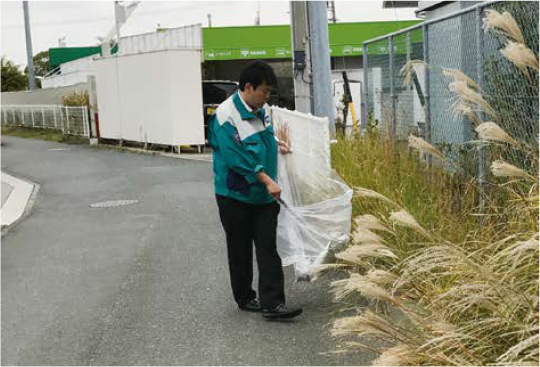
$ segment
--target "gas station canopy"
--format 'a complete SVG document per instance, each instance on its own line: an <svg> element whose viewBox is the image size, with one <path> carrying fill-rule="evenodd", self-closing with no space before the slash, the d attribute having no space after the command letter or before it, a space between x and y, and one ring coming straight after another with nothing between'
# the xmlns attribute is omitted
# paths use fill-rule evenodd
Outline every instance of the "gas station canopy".
<svg viewBox="0 0 540 367"><path fill-rule="evenodd" d="M248 26L203 28L203 51L205 61L256 59L276 59L291 58L291 34L289 25L273 25L269 26ZM416 24L421 21L385 21L354 23L329 23L329 36L331 56L337 57L356 56L362 56L362 43L367 40L375 38ZM63 63L101 52L99 47L64 47L49 49L50 67L53 69Z"/></svg>

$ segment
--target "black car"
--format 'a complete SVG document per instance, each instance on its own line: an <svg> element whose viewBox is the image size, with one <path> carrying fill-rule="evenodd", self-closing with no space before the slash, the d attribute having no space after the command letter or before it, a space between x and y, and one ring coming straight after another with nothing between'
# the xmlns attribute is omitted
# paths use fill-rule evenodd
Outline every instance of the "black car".
<svg viewBox="0 0 540 367"><path fill-rule="evenodd" d="M230 96L235 93L238 87L238 83L231 81L203 81L203 101L204 117L205 135L205 139L207 139L208 122L218 105L224 101Z"/></svg>

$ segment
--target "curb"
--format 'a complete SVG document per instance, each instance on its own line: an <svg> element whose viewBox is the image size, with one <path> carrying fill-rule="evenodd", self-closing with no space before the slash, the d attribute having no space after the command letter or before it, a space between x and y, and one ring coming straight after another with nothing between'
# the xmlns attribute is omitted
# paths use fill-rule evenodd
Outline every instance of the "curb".
<svg viewBox="0 0 540 367"><path fill-rule="evenodd" d="M115 145L101 143L93 147L99 148L110 149L108 150L125 151L146 155L150 155L154 156L181 159L204 162L208 163L212 163L213 158L211 153L198 153L194 154L184 153L173 153L157 151L148 150L140 148L130 147L119 147Z"/></svg>
<svg viewBox="0 0 540 367"><path fill-rule="evenodd" d="M1 173L3 181L13 186L13 190L6 201L1 211L1 235L3 236L11 229L19 223L29 215L36 199L40 189L40 185L10 173L9 174L4 168Z"/></svg>

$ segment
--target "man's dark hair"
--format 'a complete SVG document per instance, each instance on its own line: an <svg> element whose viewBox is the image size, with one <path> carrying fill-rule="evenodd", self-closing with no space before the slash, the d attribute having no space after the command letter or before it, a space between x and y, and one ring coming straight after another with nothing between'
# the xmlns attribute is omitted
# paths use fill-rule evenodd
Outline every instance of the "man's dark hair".
<svg viewBox="0 0 540 367"><path fill-rule="evenodd" d="M239 80L239 89L243 92L247 83L252 85L254 89L261 85L265 83L272 86L277 86L277 79L275 74L271 66L266 62L261 60L257 60L248 64L241 72Z"/></svg>

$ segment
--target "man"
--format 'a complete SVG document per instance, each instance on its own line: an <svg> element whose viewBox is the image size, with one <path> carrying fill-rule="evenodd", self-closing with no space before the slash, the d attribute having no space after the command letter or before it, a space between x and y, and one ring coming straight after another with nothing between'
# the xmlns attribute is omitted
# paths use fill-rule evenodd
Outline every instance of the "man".
<svg viewBox="0 0 540 367"><path fill-rule="evenodd" d="M271 125L267 102L273 86L277 85L277 79L270 65L263 61L256 61L251 63L242 70L239 81L239 90L220 105L209 122L209 142L213 149L213 157L216 197L222 224L226 234L230 276L234 299L242 311L261 312L263 317L270 319L292 318L302 313L302 309L285 307L284 278L281 259L277 253L276 240L277 219L281 206L275 201L280 198L281 190L277 182L277 163L278 145ZM253 243L255 247L259 274L258 298L252 287L253 273ZM279 150L283 153L289 152L285 143L279 143Z"/></svg>

